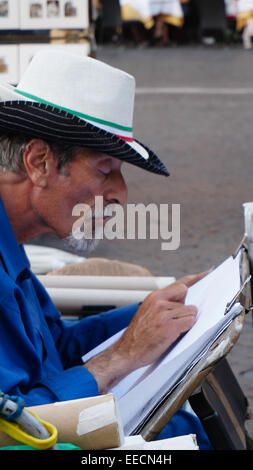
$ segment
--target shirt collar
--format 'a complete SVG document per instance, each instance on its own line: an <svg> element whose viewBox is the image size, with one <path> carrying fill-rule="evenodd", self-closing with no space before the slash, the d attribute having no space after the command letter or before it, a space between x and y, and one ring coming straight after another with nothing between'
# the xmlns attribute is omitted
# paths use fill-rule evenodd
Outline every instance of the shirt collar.
<svg viewBox="0 0 253 470"><path fill-rule="evenodd" d="M6 270L12 279L16 282L19 277L25 278L28 274L28 270L30 266L29 262L22 245L18 245L16 238L9 220L1 198L0 199L0 222L1 226L0 235L0 255L3 262Z"/></svg>

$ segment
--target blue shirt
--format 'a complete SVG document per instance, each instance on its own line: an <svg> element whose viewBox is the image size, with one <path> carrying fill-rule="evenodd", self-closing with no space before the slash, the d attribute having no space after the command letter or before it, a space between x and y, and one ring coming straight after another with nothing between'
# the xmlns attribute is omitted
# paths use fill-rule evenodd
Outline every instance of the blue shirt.
<svg viewBox="0 0 253 470"><path fill-rule="evenodd" d="M96 380L90 372L82 366L81 356L121 329L127 326L137 309L137 305L113 310L94 316L87 317L79 321L64 321L51 300L45 289L32 272L23 247L18 244L0 198L0 223L1 227L0 236L0 390L6 393L23 397L27 406L80 398L97 395L98 391Z"/></svg>

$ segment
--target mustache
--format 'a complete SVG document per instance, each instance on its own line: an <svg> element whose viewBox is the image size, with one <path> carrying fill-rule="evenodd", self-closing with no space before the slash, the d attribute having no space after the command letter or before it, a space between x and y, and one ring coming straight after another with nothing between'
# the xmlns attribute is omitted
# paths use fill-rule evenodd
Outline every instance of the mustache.
<svg viewBox="0 0 253 470"><path fill-rule="evenodd" d="M115 213L116 211L119 206L122 207L121 204L117 203L110 203L101 208L97 208L93 209L91 213L89 212L91 211L87 211L87 213L85 216L85 220L87 221L97 219L101 219L105 217L109 217L113 215L114 211Z"/></svg>

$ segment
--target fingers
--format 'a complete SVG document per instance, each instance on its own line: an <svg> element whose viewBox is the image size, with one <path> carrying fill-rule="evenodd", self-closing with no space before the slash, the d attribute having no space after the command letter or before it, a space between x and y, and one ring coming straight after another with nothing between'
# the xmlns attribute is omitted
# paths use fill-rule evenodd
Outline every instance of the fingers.
<svg viewBox="0 0 253 470"><path fill-rule="evenodd" d="M184 283L176 282L166 288L156 291L158 296L169 301L176 302L184 303L187 292L187 287Z"/></svg>
<svg viewBox="0 0 253 470"><path fill-rule="evenodd" d="M197 314L197 307L193 305L185 305L178 302L172 302L170 301L166 303L166 306L164 302L164 307L169 311L173 310L174 311L179 311L179 316L182 315L184 315L184 311L187 313Z"/></svg>
<svg viewBox="0 0 253 470"><path fill-rule="evenodd" d="M208 274L209 274L212 269L210 270L208 270L201 273L189 275L187 275L177 280L176 283L184 284L188 287L192 286L193 285L197 282L203 278Z"/></svg>
<svg viewBox="0 0 253 470"><path fill-rule="evenodd" d="M164 309L170 311L170 310L174 310L179 308L182 309L182 307L185 305L179 302L167 301L163 301L163 303Z"/></svg>
<svg viewBox="0 0 253 470"><path fill-rule="evenodd" d="M214 269L212 267L211 269L197 274L187 275L179 279L172 284L167 287L158 290L153 292L150 296L153 300L157 299L158 301L162 301L162 300L166 301L184 303L185 301L186 295L189 287L193 285L197 282L202 279Z"/></svg>
<svg viewBox="0 0 253 470"><path fill-rule="evenodd" d="M172 319L177 318L182 318L191 315L195 318L197 314L197 308L192 305L184 305L185 299L188 289L186 285L180 282L176 282L166 288L162 289L152 292L144 302L144 305L152 305L152 311L161 312L165 313L170 312Z"/></svg>
<svg viewBox="0 0 253 470"><path fill-rule="evenodd" d="M162 297L172 301L184 303L188 288L203 278L208 274L209 274L210 270L201 273L189 275L187 275L179 279L172 284L165 288L158 291L156 292L160 292Z"/></svg>
<svg viewBox="0 0 253 470"><path fill-rule="evenodd" d="M196 318L198 311L197 307L193 305L181 306L180 308L177 303L177 307L175 309L175 307L170 311L169 309L170 314L172 319L176 319L180 318L181 319L190 316Z"/></svg>
<svg viewBox="0 0 253 470"><path fill-rule="evenodd" d="M196 321L197 313L197 307L190 305L192 306L184 306L178 307L172 310L168 310L167 312L163 312L162 316L163 320L163 329L171 340L171 344L183 334L187 332L192 328Z"/></svg>
<svg viewBox="0 0 253 470"><path fill-rule="evenodd" d="M180 330L180 334L185 333L191 329L195 323L196 319L197 318L193 315L189 315L189 316L177 319L177 327L179 332Z"/></svg>

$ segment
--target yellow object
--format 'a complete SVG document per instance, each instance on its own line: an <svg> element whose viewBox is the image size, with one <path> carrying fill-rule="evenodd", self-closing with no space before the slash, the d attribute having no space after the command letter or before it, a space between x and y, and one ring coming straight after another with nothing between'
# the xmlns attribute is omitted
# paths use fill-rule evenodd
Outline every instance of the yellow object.
<svg viewBox="0 0 253 470"><path fill-rule="evenodd" d="M237 14L236 23L236 27L237 31L241 31L246 25L248 21L253 19L253 10L249 10L249 11L240 12Z"/></svg>
<svg viewBox="0 0 253 470"><path fill-rule="evenodd" d="M170 24L176 27L181 28L183 27L184 23L184 18L182 17L178 17L174 15L171 15L161 14L157 16L159 17L158 18L165 22L165 23Z"/></svg>
<svg viewBox="0 0 253 470"><path fill-rule="evenodd" d="M0 417L0 429L14 439L25 444L36 448L40 450L44 450L52 447L56 444L57 440L58 434L56 427L49 423L43 420L37 415L32 411L25 408L31 414L46 428L50 435L50 437L45 439L39 439L30 435L23 431L19 424L8 421Z"/></svg>
<svg viewBox="0 0 253 470"><path fill-rule="evenodd" d="M121 6L121 16L123 21L139 21L143 23L146 29L150 29L155 25L155 21L153 17L152 16L148 16L144 17L134 8L130 5L126 4ZM166 23L173 25L177 27L182 27L184 23L184 18L182 17L178 17L174 15L164 14L160 14L156 17L162 20Z"/></svg>
<svg viewBox="0 0 253 470"><path fill-rule="evenodd" d="M130 5L122 5L121 8L121 16L123 21L139 21L143 23L145 27L145 28L150 29L154 26L154 20L151 16L145 17L141 16L139 12Z"/></svg>

